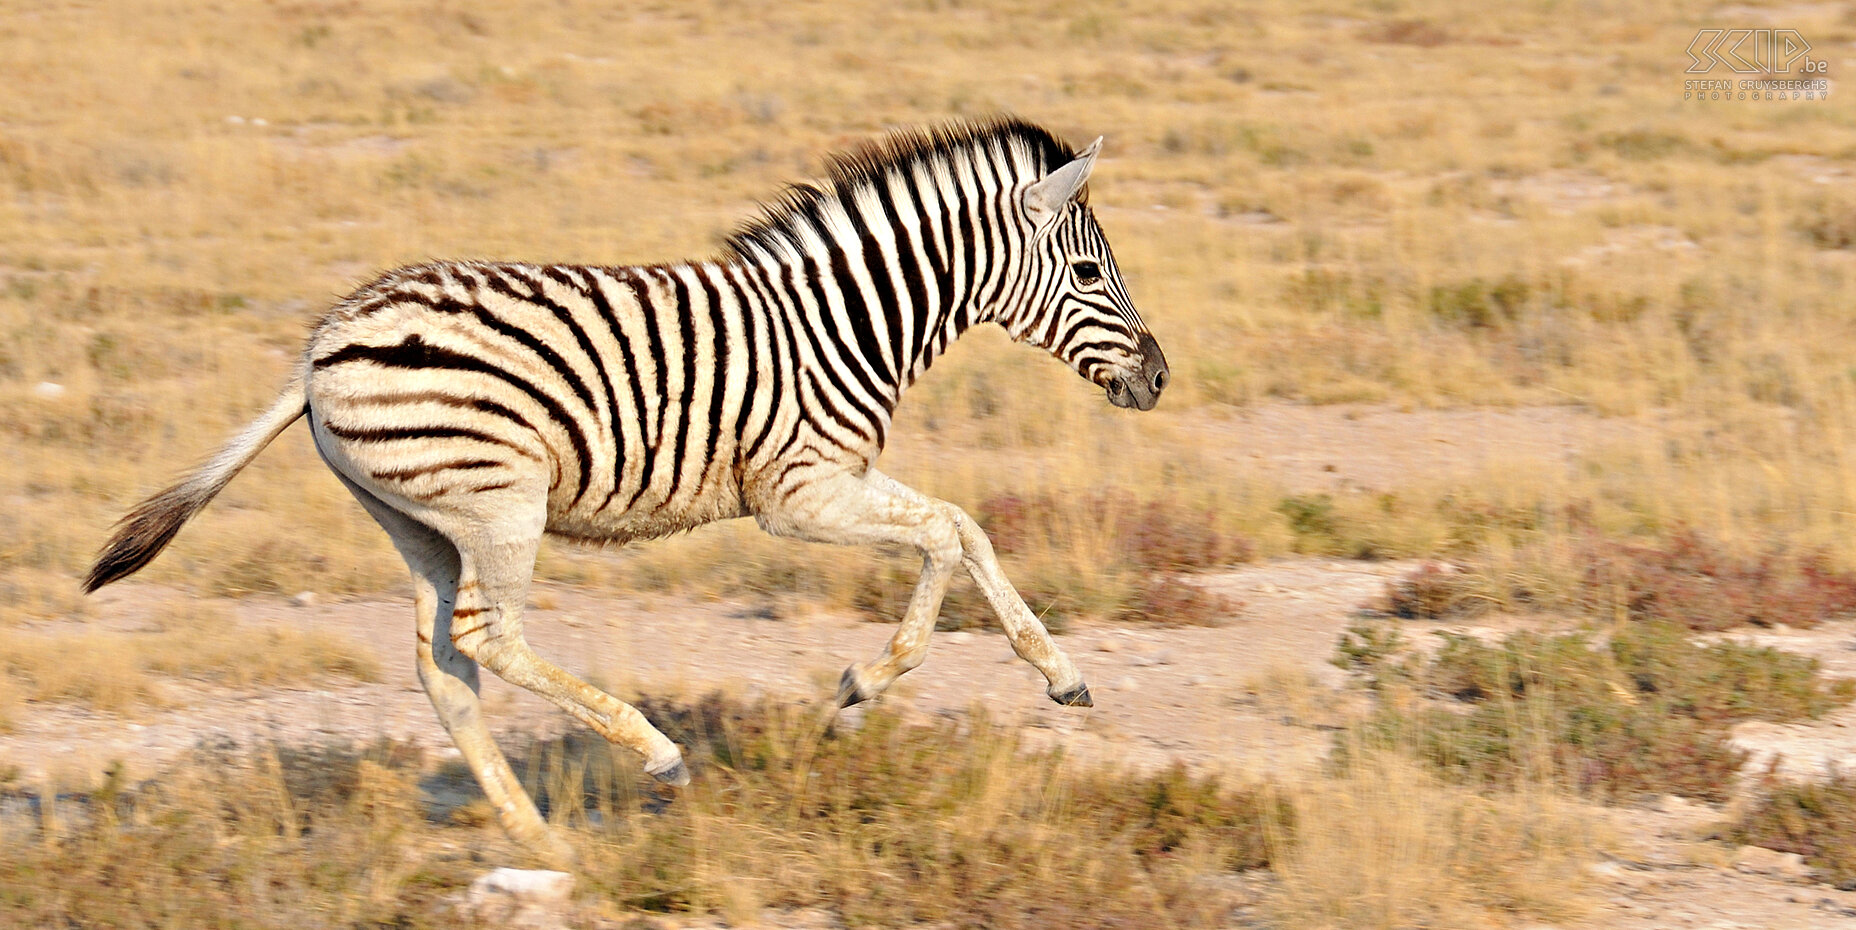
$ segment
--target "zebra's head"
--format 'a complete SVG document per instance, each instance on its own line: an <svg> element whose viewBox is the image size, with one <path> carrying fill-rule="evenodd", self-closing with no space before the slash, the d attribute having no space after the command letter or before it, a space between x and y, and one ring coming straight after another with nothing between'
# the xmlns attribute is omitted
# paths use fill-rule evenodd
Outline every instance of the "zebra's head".
<svg viewBox="0 0 1856 930"><path fill-rule="evenodd" d="M1086 184L1102 141L1099 137L1078 156L1017 190L1016 204L1022 228L1028 231L1026 258L1021 271L1018 306L1003 308L997 317L1016 341L1027 341L1043 347L1089 381L1105 389L1109 402L1119 407L1152 410L1170 377L1164 354L1134 308L1111 250L1085 198Z"/></svg>

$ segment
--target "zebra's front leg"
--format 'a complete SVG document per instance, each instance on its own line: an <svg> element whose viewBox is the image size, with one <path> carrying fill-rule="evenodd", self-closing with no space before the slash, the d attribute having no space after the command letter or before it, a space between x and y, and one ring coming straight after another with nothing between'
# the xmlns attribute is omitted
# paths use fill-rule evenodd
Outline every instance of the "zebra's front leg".
<svg viewBox="0 0 1856 930"><path fill-rule="evenodd" d="M844 707L878 696L903 674L921 664L928 652L930 637L946 591L961 554L959 532L953 521L939 508L851 474L841 474L806 484L777 510L756 515L761 526L772 534L814 541L853 545L907 544L922 553L923 568L900 625L883 653L871 661L853 663L842 675L838 699Z"/></svg>
<svg viewBox="0 0 1856 930"><path fill-rule="evenodd" d="M1083 677L1073 662L1053 640L1044 626L1031 612L1009 581L998 563L991 542L978 522L957 505L924 495L873 469L867 473L866 481L891 493L910 498L923 505L939 508L955 525L961 545L963 566L989 602L1016 654L1039 670L1048 681L1047 695L1056 703L1067 706L1094 706Z"/></svg>

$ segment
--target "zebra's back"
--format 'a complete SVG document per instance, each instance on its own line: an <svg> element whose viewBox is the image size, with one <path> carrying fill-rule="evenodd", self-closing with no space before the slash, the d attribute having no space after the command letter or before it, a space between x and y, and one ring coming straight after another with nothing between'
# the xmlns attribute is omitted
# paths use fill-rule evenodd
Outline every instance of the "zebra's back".
<svg viewBox="0 0 1856 930"><path fill-rule="evenodd" d="M779 401L794 379L791 343L779 322L763 311L744 272L716 264L614 268L469 262L433 264L395 270L358 291L330 313L311 339L308 396L319 446L344 474L410 509L489 506L495 491L547 493L546 529L559 536L616 541L657 536L747 512L743 486L794 437L794 416Z"/></svg>

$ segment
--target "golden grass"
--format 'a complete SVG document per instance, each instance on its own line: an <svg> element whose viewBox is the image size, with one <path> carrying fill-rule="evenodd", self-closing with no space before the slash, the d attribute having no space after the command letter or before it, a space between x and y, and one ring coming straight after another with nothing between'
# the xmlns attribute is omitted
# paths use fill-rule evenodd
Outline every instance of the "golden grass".
<svg viewBox="0 0 1856 930"><path fill-rule="evenodd" d="M811 172L818 154L891 125L1010 109L1108 145L1093 199L1178 376L1162 411L1143 418L1112 410L1059 366L984 332L971 338L905 402L888 470L972 508L997 493L1169 487L1210 505L1268 555L1302 549L1279 505L1295 489L1270 487L1167 421L1257 402L1363 400L1409 406L1566 404L1647 424L1643 441L1587 451L1582 466L1435 482L1420 461L1386 499L1337 499L1366 552L1423 555L1507 543L1450 506L1484 500L1549 514L1579 503L1620 534L1691 523L1736 540L1776 535L1830 547L1850 564L1855 329L1841 309L1856 263L1836 225L1856 138L1847 109L1821 102L1683 108L1673 67L1694 28L1673 5L1564 19L1546 5L1443 4L1393 16L1359 3L1316 12L1287 4L1241 11L1164 1L1135 9L917 4L740 12L706 2L669 9L555 5L538 14L482 4L294 4L209 15L179 2L43 10L0 37L0 148L0 424L8 449L0 487L14 519L0 526L4 618L67 613L73 577L114 516L262 407L317 310L376 268L441 255L623 263L701 254L782 182ZM383 539L324 472L299 432L286 437L152 569L152 578L208 591L376 590L400 577ZM748 532L726 529L615 567L575 552L547 560L556 577L725 591L823 571L817 596L845 603L855 586L827 560L757 546L716 559ZM1100 566L1082 535L1055 564L1021 567L1062 581ZM1832 50L1849 23L1804 10L1786 22ZM963 467L955 450L998 450L1013 467ZM1568 56L1597 42L1611 65L1587 70Z"/></svg>
<svg viewBox="0 0 1856 930"><path fill-rule="evenodd" d="M189 689L180 678L235 688L301 683L332 674L368 682L379 678L379 663L365 648L333 633L276 626L262 627L241 624L208 605L178 607L145 631L45 632L14 630L0 640L0 730L28 710L23 702L75 702L115 713L134 713L186 704Z"/></svg>
<svg viewBox="0 0 1856 930"><path fill-rule="evenodd" d="M517 763L580 851L583 906L573 925L648 911L756 918L763 908L825 907L855 928L934 922L957 927L1035 927L1056 919L1075 927L1217 927L1242 898L1213 880L1266 863L1265 820L1292 829L1286 806L1257 785L1226 785L1177 770L1142 775L1074 765L1052 751L1030 751L983 719L909 725L892 712L872 711L858 729L827 730L811 708L705 700L686 705L646 704L691 751L703 777L670 800L658 798L625 762L616 767L605 745L576 740L533 744ZM141 786L116 780L31 819L20 805L0 820L1 918L23 925L182 927L452 925L450 898L486 863L521 859L474 805L433 805L419 783L433 775L409 746L384 744L367 747L204 748ZM441 768L436 781L465 777Z"/></svg>
<svg viewBox="0 0 1856 930"><path fill-rule="evenodd" d="M572 926L624 921L645 913L713 915L741 925L799 908L822 909L850 928L929 924L952 927L1224 927L1266 915L1280 928L1502 926L1511 918L1565 919L1584 909L1582 864L1610 840L1564 796L1537 787L1483 797L1442 786L1402 755L1364 755L1349 775L1282 785L1236 784L1174 770L1143 772L1104 768L1028 747L981 716L921 723L875 707L857 728L825 726L817 708L709 699L644 704L691 753L702 777L668 801L598 743L576 738L531 744L516 763L581 853L579 899L562 917ZM87 792L0 817L0 863L8 875L0 914L25 925L200 927L254 925L449 926L461 887L488 865L520 860L453 764L434 767L403 743L367 746L204 747L138 786L113 775Z"/></svg>
<svg viewBox="0 0 1856 930"><path fill-rule="evenodd" d="M1683 524L1753 552L1784 541L1856 567L1856 382L1850 225L1856 121L1843 103L1682 104L1679 72L1697 21L1678 4L1608 8L1445 2L1395 11L1380 3L1204 5L860 3L745 9L715 0L669 5L316 2L222 7L157 0L19 11L0 31L0 296L0 652L0 716L55 697L126 709L162 701L164 676L215 676L289 649L232 629L42 638L26 621L84 615L75 581L112 519L264 407L318 310L379 268L438 256L634 263L711 253L721 233L824 152L887 127L1011 109L1081 139L1108 136L1092 199L1176 377L1162 408L1144 416L1113 410L1060 366L988 332L973 333L905 401L885 470L974 511L1000 492L1061 500L1122 488L1203 508L1260 554L1469 556L1538 590L1577 576L1583 538L1662 536ZM1375 770L1293 794L1295 845L1281 850L1279 918L1286 926L1474 925L1502 912L1558 916L1578 883L1568 865L1591 843L1558 800L1449 792L1392 758ZM202 889L188 873L151 872L154 925L286 921L365 922L418 912L472 864L433 856L400 784L318 839L278 836L274 770L232 798L203 772L160 811L197 811L206 833L112 834L33 853L54 876L211 853L239 880ZM1637 424L1636 439L1574 450L1569 460L1446 473L1419 459L1372 493L1319 495L1261 475L1212 441L1241 446L1243 406L1341 401L1426 408L1555 405ZM194 592L370 591L401 584L394 553L318 461L300 429L284 437L149 570L148 578ZM772 541L732 524L616 554L551 546L540 573L582 584L859 603L897 559ZM1082 600L1080 614L1111 615L1134 581L1087 512L1055 514L1072 529L1005 559L1022 588ZM693 820L702 908L734 913L773 900L711 821ZM1840 75L1855 24L1831 7L1785 10ZM817 874L890 879L840 857ZM1354 880L1324 886L1325 862L1351 863ZM1284 678L1259 686L1302 701L1306 683ZM294 871L314 859L330 870L320 886ZM256 663L259 676L319 673Z"/></svg>
<svg viewBox="0 0 1856 930"><path fill-rule="evenodd" d="M1355 759L1346 774L1312 783L1293 793L1296 822L1294 841L1272 869L1282 883L1271 907L1284 926L1302 928L1505 927L1519 916L1558 922L1583 915L1590 907L1585 868L1611 840L1579 801L1550 788L1531 783L1518 791L1478 794L1445 785L1414 760L1400 753L1376 752Z"/></svg>

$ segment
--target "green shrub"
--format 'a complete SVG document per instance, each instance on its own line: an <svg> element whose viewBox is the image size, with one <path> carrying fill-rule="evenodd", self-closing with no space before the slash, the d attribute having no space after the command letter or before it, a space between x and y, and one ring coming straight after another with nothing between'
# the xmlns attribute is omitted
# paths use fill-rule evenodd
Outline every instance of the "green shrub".
<svg viewBox="0 0 1856 930"><path fill-rule="evenodd" d="M1818 870L1820 878L1846 890L1856 889L1856 777L1838 773L1827 781L1801 784L1774 782L1764 786L1757 801L1725 835L1732 841L1803 855L1807 863Z"/></svg>
<svg viewBox="0 0 1856 930"><path fill-rule="evenodd" d="M1725 800L1745 756L1728 743L1729 727L1743 719L1790 720L1815 717L1852 699L1852 682L1823 680L1815 660L1770 649L1729 643L1698 646L1674 623L1627 624L1606 642L1596 645L1588 634L1515 633L1493 646L1465 635L1444 633L1445 645L1431 658L1417 661L1385 645L1386 633L1371 643L1358 636L1343 637L1338 661L1363 669L1376 690L1387 691L1413 682L1423 693L1450 703L1383 700L1363 729L1370 740L1407 747L1444 772L1469 783L1504 785L1545 774L1603 798L1617 799L1652 793L1671 793L1713 801ZM1344 739L1338 747L1343 764L1348 744Z"/></svg>

